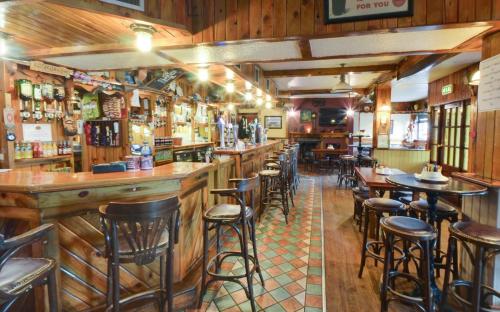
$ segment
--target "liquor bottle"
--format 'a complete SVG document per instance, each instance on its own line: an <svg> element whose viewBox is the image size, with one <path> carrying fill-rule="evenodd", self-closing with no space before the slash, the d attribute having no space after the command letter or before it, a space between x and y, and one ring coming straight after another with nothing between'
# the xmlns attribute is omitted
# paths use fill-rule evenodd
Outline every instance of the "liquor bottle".
<svg viewBox="0 0 500 312"><path fill-rule="evenodd" d="M33 142L32 144L33 152L33 156L34 158L38 158L40 157L39 152L39 146L38 142Z"/></svg>
<svg viewBox="0 0 500 312"><path fill-rule="evenodd" d="M26 146L25 152L26 154L26 158L30 159L33 158L33 154L31 144L27 143Z"/></svg>
<svg viewBox="0 0 500 312"><path fill-rule="evenodd" d="M22 159L21 147L19 142L16 142L15 145L15 159L17 160Z"/></svg>
<svg viewBox="0 0 500 312"><path fill-rule="evenodd" d="M53 156L54 156L58 155L57 150L58 152L57 146L55 141L53 141L52 144L52 152Z"/></svg>

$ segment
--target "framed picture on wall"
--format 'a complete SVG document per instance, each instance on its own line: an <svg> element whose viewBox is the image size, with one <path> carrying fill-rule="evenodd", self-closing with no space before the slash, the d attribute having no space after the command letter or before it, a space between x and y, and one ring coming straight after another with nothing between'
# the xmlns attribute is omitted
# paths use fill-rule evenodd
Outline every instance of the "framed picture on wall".
<svg viewBox="0 0 500 312"><path fill-rule="evenodd" d="M145 9L144 4L144 0L100 0L100 1L128 8L140 11L144 11Z"/></svg>
<svg viewBox="0 0 500 312"><path fill-rule="evenodd" d="M282 116L265 116L264 119L265 128L272 129L282 129Z"/></svg>
<svg viewBox="0 0 500 312"><path fill-rule="evenodd" d="M311 110L301 110L300 113L300 122L303 123L307 123L312 121L312 114Z"/></svg>

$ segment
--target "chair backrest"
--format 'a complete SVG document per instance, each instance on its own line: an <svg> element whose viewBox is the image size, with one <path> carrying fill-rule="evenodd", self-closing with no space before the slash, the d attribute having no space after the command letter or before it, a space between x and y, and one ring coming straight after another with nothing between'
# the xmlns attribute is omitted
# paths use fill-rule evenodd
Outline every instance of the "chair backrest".
<svg viewBox="0 0 500 312"><path fill-rule="evenodd" d="M180 203L177 196L170 197L152 201L138 202L112 202L99 208L100 215L106 243L106 253L108 257L115 257L115 259L122 257L127 257L137 264L142 265L153 262L158 254L165 250L178 240L179 214Z"/></svg>
<svg viewBox="0 0 500 312"><path fill-rule="evenodd" d="M236 192L242 193L246 192L253 191L258 187L259 187L259 175L256 173L251 173L249 177L248 178L240 179L240 180L237 185L236 190L237 188Z"/></svg>

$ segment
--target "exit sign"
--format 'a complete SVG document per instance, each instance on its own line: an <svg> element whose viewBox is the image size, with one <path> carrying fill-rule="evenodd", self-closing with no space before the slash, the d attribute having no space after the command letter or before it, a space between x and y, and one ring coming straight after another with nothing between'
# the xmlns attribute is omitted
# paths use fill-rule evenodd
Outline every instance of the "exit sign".
<svg viewBox="0 0 500 312"><path fill-rule="evenodd" d="M453 93L453 84L449 84L444 86L443 85L441 92L443 96L446 95Z"/></svg>

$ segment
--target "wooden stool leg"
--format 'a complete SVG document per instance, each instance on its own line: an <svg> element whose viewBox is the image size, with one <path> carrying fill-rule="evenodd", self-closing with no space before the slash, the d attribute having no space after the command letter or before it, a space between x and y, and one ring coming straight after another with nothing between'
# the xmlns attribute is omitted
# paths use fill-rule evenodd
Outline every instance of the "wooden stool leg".
<svg viewBox="0 0 500 312"><path fill-rule="evenodd" d="M173 277L174 271L173 267L174 251L174 244L169 244L168 250L167 265L167 275L166 279L167 295L167 304L168 312L173 312L173 303L174 305L173 298Z"/></svg>
<svg viewBox="0 0 500 312"><path fill-rule="evenodd" d="M449 288L450 278L450 273L451 269L452 261L454 262L455 261L453 254L456 253L456 240L452 237L450 237L448 241L447 255L446 258L445 274L443 284L443 290L442 292L440 305L443 307L445 303L446 304L448 288Z"/></svg>
<svg viewBox="0 0 500 312"><path fill-rule="evenodd" d="M475 265L473 271L473 278L472 301L472 312L480 312L481 308L481 287L482 281L483 265L484 247L477 245L475 253Z"/></svg>
<svg viewBox="0 0 500 312"><path fill-rule="evenodd" d="M255 260L256 270L260 277L262 286L266 286L263 278L262 272L258 258L257 245L256 241L255 226L255 221L253 216L252 219L249 221L250 229L252 244L253 251Z"/></svg>
<svg viewBox="0 0 500 312"><path fill-rule="evenodd" d="M49 273L48 278L47 286L48 290L48 295L50 310L50 312L56 312L58 309L58 298L57 281L56 272L55 268Z"/></svg>
<svg viewBox="0 0 500 312"><path fill-rule="evenodd" d="M361 278L362 276L366 260L366 246L368 238L368 228L369 222L368 213L368 209L366 208L363 210L365 211L365 215L363 237L363 243L362 245L360 269L359 270L358 277Z"/></svg>
<svg viewBox="0 0 500 312"><path fill-rule="evenodd" d="M421 263L422 270L424 283L423 282L424 291L423 297L424 304L424 308L429 312L435 311L433 309L434 304L433 303L433 299L431 285L431 264L430 262L432 250L432 241L425 241L421 243L423 248L423 257Z"/></svg>
<svg viewBox="0 0 500 312"><path fill-rule="evenodd" d="M112 263L110 258L108 258L107 263L107 290L106 297L107 301L106 302L108 307L112 305L112 285L113 287L112 280L112 268L111 263Z"/></svg>
<svg viewBox="0 0 500 312"><path fill-rule="evenodd" d="M166 287L166 274L167 274L165 269L166 265L166 256L162 255L161 257L160 255L160 283L161 297L159 303L160 311L164 311L165 302L167 299L167 295L163 293L169 290Z"/></svg>
<svg viewBox="0 0 500 312"><path fill-rule="evenodd" d="M202 279L201 283L200 296L198 306L200 308L203 302L203 298L206 292L207 274L208 242L208 222L204 220L203 225L203 249L202 270Z"/></svg>
<svg viewBox="0 0 500 312"><path fill-rule="evenodd" d="M113 260L112 267L112 276L113 282L112 280L113 288L112 286L113 307L113 312L119 312L120 310L119 304L120 298L120 288L119 267L119 260L117 259L116 252Z"/></svg>
<svg viewBox="0 0 500 312"><path fill-rule="evenodd" d="M385 312L388 308L387 291L389 281L389 277L393 260L393 238L392 234L386 234L385 237L385 251L383 277L380 296L381 304L381 312Z"/></svg>
<svg viewBox="0 0 500 312"><path fill-rule="evenodd" d="M243 255L245 269L247 282L248 292L249 298L251 305L252 311L255 312L256 310L254 297L253 290L252 275L250 269L248 253L247 235L247 231L245 229L245 225L246 221L243 219L241 222L242 233L243 243L242 255Z"/></svg>

